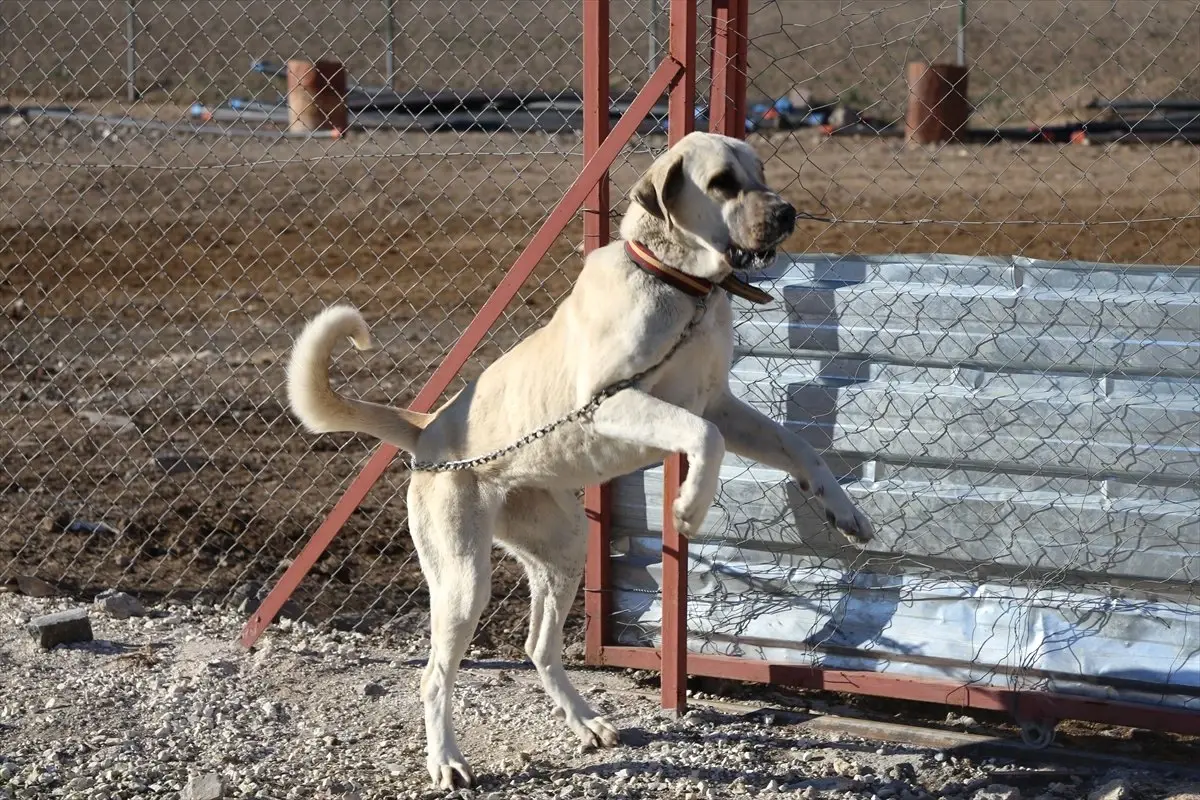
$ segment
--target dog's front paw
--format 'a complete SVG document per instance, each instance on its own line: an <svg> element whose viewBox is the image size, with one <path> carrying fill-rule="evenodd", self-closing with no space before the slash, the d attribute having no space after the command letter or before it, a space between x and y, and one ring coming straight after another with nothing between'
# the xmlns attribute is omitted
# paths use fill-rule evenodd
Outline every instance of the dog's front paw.
<svg viewBox="0 0 1200 800"><path fill-rule="evenodd" d="M675 501L673 508L673 519L676 531L683 536L691 537L700 530L708 511L708 505L700 505L694 502L689 502L682 496Z"/></svg>
<svg viewBox="0 0 1200 800"><path fill-rule="evenodd" d="M676 529L681 535L690 536L699 533L709 510L713 504L719 487L719 470L705 468L704 463L721 463L719 455L710 462L702 462L697 458L687 478L680 487L678 496L673 505L673 516Z"/></svg>
<svg viewBox="0 0 1200 800"><path fill-rule="evenodd" d="M811 490L813 495L824 506L827 521L852 543L862 545L874 539L873 527L869 519L858 509L830 471L826 468L813 477Z"/></svg>
<svg viewBox="0 0 1200 800"><path fill-rule="evenodd" d="M427 766L434 788L452 790L456 788L468 788L474 786L475 778L470 768L459 753L438 755L430 754L427 759Z"/></svg>
<svg viewBox="0 0 1200 800"><path fill-rule="evenodd" d="M864 545L874 539L874 531L871 522L861 511L854 509L852 515L848 517L840 517L835 513L827 509L826 513L827 519L845 537L853 544Z"/></svg>

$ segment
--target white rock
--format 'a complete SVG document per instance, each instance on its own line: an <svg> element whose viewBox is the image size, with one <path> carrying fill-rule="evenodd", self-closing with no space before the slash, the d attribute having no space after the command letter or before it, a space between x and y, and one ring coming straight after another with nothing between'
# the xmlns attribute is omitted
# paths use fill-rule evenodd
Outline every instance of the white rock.
<svg viewBox="0 0 1200 800"><path fill-rule="evenodd" d="M181 795L181 800L221 800L224 796L224 785L222 779L215 772L201 775L192 776L189 780Z"/></svg>
<svg viewBox="0 0 1200 800"><path fill-rule="evenodd" d="M141 617L146 615L146 609L135 597L123 592L107 592L97 596L94 606L116 619L123 620L133 617Z"/></svg>
<svg viewBox="0 0 1200 800"><path fill-rule="evenodd" d="M1088 796L1088 800L1130 800L1135 796L1132 788L1127 781L1120 779L1116 779L1106 783L1092 791Z"/></svg>
<svg viewBox="0 0 1200 800"><path fill-rule="evenodd" d="M975 800L1021 800L1021 791L1015 787L999 784L992 784L981 790L974 796Z"/></svg>

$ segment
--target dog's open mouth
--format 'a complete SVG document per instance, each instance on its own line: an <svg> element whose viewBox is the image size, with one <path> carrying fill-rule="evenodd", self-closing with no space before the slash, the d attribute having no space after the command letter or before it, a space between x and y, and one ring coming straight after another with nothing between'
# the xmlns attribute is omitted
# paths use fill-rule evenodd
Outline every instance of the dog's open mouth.
<svg viewBox="0 0 1200 800"><path fill-rule="evenodd" d="M758 304L770 303L775 299L767 292L746 282L738 273L761 270L771 265L775 259L777 251L773 248L754 252L731 244L726 253L727 260L734 271L721 282L721 287L732 294Z"/></svg>
<svg viewBox="0 0 1200 800"><path fill-rule="evenodd" d="M776 255L775 247L758 251L746 249L732 244L727 248L726 255L728 262L734 271L741 272L766 269L774 262Z"/></svg>

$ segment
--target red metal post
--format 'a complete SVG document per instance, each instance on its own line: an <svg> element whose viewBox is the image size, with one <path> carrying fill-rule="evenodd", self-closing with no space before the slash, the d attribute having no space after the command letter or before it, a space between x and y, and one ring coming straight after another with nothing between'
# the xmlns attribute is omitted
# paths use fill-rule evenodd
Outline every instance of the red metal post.
<svg viewBox="0 0 1200 800"><path fill-rule="evenodd" d="M662 640L661 703L664 710L681 715L686 709L687 647L686 617L687 541L674 527L673 506L680 484L686 475L687 466L683 455L673 454L666 460L664 473L663 535ZM671 0L670 11L669 44L671 57L682 66L681 73L671 89L669 97L668 138L670 144L677 142L694 129L694 110L697 45L697 0Z"/></svg>
<svg viewBox="0 0 1200 800"><path fill-rule="evenodd" d="M680 486L686 476L687 468L686 458L679 454L671 454L664 464L663 525L662 557L663 561L661 643L661 706L666 711L677 715L686 712L686 689L688 665L687 638L687 539L676 530L673 518L673 510Z"/></svg>
<svg viewBox="0 0 1200 800"><path fill-rule="evenodd" d="M674 83L683 66L671 58L660 64L609 135L587 161L580 174L533 237L414 401L411 409L424 412L431 408L575 214L661 96ZM320 527L244 627L240 641L247 647L252 647L383 472L397 452L395 447L384 445L377 450Z"/></svg>
<svg viewBox="0 0 1200 800"><path fill-rule="evenodd" d="M736 54L734 65L734 79L732 86L734 97L733 109L735 118L742 120L747 119L747 90L749 78L748 69L749 21L749 0L731 0L734 38ZM741 138L745 135L744 123L735 135Z"/></svg>
<svg viewBox="0 0 1200 800"><path fill-rule="evenodd" d="M669 36L670 56L682 67L677 81L672 85L669 98L668 142L673 145L694 129L694 110L697 55L697 0L671 0Z"/></svg>
<svg viewBox="0 0 1200 800"><path fill-rule="evenodd" d="M611 529L611 488L608 484L587 487L585 494L585 508L588 521L588 549L585 579L585 659L588 664L598 665L605 645L611 642Z"/></svg>
<svg viewBox="0 0 1200 800"><path fill-rule="evenodd" d="M728 135L729 121L733 116L732 105L734 99L729 90L730 75L735 57L733 50L736 46L731 35L733 24L733 10L730 5L737 0L712 0L711 24L712 28L711 81L709 111L709 131Z"/></svg>
<svg viewBox="0 0 1200 800"><path fill-rule="evenodd" d="M710 131L739 138L745 135L745 63L747 43L746 28L748 21L747 0L712 0L712 42L710 110Z"/></svg>
<svg viewBox="0 0 1200 800"><path fill-rule="evenodd" d="M585 652L588 663L597 663L602 647L609 641L610 607L610 528L611 494L608 485L586 487L585 508L588 521L588 552L585 579ZM584 112L583 144L585 162L595 154L608 134L610 75L609 41L610 33L609 0L584 0L583 90ZM610 209L609 176L606 171L593 188L584 211L584 255L608 243L610 236Z"/></svg>

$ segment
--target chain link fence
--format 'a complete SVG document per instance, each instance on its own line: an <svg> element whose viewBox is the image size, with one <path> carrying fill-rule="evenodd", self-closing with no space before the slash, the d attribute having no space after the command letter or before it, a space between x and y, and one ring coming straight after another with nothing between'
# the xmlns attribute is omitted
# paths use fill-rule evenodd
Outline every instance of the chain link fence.
<svg viewBox="0 0 1200 800"><path fill-rule="evenodd" d="M4 4L1 25L8 57L0 73L8 104L0 141L4 209L0 279L3 403L0 580L11 588L89 595L108 588L236 604L274 579L324 517L376 444L357 436L305 436L287 412L282 394L286 353L303 321L334 300L355 302L370 319L380 349L338 358L336 379L357 395L403 405L411 400L576 174L583 158L577 123L582 29L578 2L152 2ZM404 474L398 467L386 476L307 578L293 610L339 625L423 633L427 599L405 523ZM359 118L342 140L289 137L274 120L244 113L208 123L193 118L192 103L231 110L235 99L279 110L283 86L267 65L296 57L343 59L352 85L458 93L462 103ZM451 391L538 323L567 291L578 268L579 224L567 229ZM494 602L479 633L482 646L519 645L524 637L520 572L507 560L498 563ZM644 47L646 4L613 3L614 50L614 84L637 87L645 73ZM550 96L540 107L508 108L479 98L536 90ZM136 102L127 101L128 63L135 63ZM385 58L388 10L394 17L392 59ZM124 24L132 18L135 48L129 49Z"/></svg>
<svg viewBox="0 0 1200 800"><path fill-rule="evenodd" d="M579 3L565 0L278 2L4 3L0 23L7 60L0 68L9 113L0 132L3 219L0 223L0 418L0 582L85 595L109 588L237 603L252 583L268 584L300 549L376 444L361 437L303 435L283 405L283 360L301 322L335 299L355 302L372 323L379 350L338 358L335 379L359 397L401 404L409 402L581 167L578 108L582 28ZM808 214L857 220L940 220L921 226L803 221L788 246L793 253L943 253L1192 265L1200 262L1200 168L1193 145L971 143L905 149L887 124L904 114L906 62L955 55L959 4L951 1L751 3L750 102L792 101L750 113L770 182ZM995 129L1057 123L1085 113L1092 98L1199 96L1197 3L1182 0L1094 2L971 2L965 39L976 125ZM308 617L347 626L424 634L425 591L405 527L404 473L390 470L320 561L295 598ZM340 140L288 137L275 122L282 88L270 65L291 57L342 59L352 82L365 90L445 90L490 97L465 125L454 108L358 117ZM580 225L571 225L451 391L546 317L579 269ZM613 97L642 84L650 53L665 50L665 11L649 0L612 2ZM524 590L515 563L500 560L478 644L489 649L518 648L524 637ZM614 205L665 142L650 121L612 172ZM541 90L550 97L501 109L495 95ZM229 113L200 125L193 104ZM779 376L764 375L759 390L775 396ZM709 36L702 19L699 60L706 63Z"/></svg>

